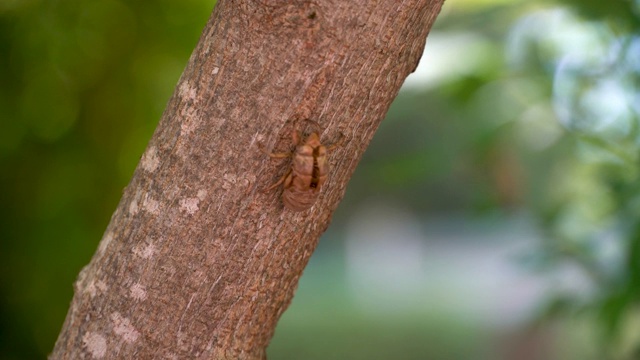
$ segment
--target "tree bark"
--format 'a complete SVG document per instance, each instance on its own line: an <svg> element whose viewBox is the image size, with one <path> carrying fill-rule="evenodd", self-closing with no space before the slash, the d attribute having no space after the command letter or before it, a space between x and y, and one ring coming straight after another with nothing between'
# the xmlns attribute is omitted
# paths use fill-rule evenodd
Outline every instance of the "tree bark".
<svg viewBox="0 0 640 360"><path fill-rule="evenodd" d="M349 178L407 75L414 70L421 56L429 30L444 0L266 1L220 0L214 11L149 144L90 263L82 270L74 287L76 293L50 359L263 359L278 319L289 304L303 270L344 193ZM288 163L271 159L261 151L292 151L291 131L295 129L310 130L302 119L315 119L325 131L320 138L328 144L345 137L340 146L329 154L330 174L314 207L298 213L284 209L280 199L281 190L263 191L285 173Z"/></svg>

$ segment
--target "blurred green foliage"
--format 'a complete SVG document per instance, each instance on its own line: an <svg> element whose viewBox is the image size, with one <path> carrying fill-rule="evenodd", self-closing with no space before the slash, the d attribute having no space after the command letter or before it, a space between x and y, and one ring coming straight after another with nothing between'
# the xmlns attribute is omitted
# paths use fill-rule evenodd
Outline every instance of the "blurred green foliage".
<svg viewBox="0 0 640 360"><path fill-rule="evenodd" d="M546 239L526 261L535 271L550 272L567 263L576 264L593 281L589 291L575 292L559 288L543 315L556 318L571 314L596 321L602 347L596 359L636 359L640 351L640 340L632 335L640 317L640 209L638 99L640 79L639 1L570 0L550 2L448 0L426 46L431 52L440 34L457 34L441 40L451 48L456 41L466 51L450 59L430 88L409 88L400 94L349 185L347 198L338 211L334 226L340 227L347 215L371 195L395 200L421 214L465 212L480 214L525 211L536 215ZM115 0L77 1L9 0L0 3L0 251L0 359L42 359L51 349L66 314L76 275L89 260L180 75L214 5L212 0L129 2ZM469 329L441 318L433 332L424 325L398 319L378 324L352 313L337 313L335 328L322 317L310 315L284 331L293 336L311 321L322 340L310 345L293 338L290 343L276 342L270 352L280 354L308 352L307 359L318 358L325 340L337 350L323 358L388 358L389 347L421 341L400 342L412 334L429 331L444 336L431 345L433 358L466 358L463 351L475 341L459 343ZM347 335L378 327L390 331L388 339L350 338L366 350L348 354ZM448 75L456 61L467 67Z"/></svg>

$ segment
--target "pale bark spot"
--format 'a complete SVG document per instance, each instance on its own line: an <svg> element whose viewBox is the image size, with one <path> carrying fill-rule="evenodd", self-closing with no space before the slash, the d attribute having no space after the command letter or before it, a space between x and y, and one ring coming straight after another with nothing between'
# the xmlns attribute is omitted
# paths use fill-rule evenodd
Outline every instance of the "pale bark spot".
<svg viewBox="0 0 640 360"><path fill-rule="evenodd" d="M193 132L197 128L200 123L198 113L198 106L182 106L179 107L181 122L180 121L181 132L180 136L183 137ZM194 104L198 103L197 87L191 86L188 82L184 82L180 85L179 94L185 102L190 102ZM178 141L176 151L176 153L184 158L188 152L189 142Z"/></svg>
<svg viewBox="0 0 640 360"><path fill-rule="evenodd" d="M197 126L198 122L195 120L197 112L194 108L185 108L181 111L181 115L182 119L180 126L181 126L181 137L189 134L195 130Z"/></svg>
<svg viewBox="0 0 640 360"><path fill-rule="evenodd" d="M158 166L160 161L157 154L157 150L155 146L150 146L144 154L141 161L141 165L143 169L149 172L155 171Z"/></svg>
<svg viewBox="0 0 640 360"><path fill-rule="evenodd" d="M185 81L180 85L179 90L179 94L183 99L192 101L196 99L197 97L197 88L193 86L189 83L189 82Z"/></svg>
<svg viewBox="0 0 640 360"><path fill-rule="evenodd" d="M130 215L134 215L138 213L139 209L137 199L133 199L130 204L129 207L129 211Z"/></svg>
<svg viewBox="0 0 640 360"><path fill-rule="evenodd" d="M83 337L82 341L84 346L91 354L94 359L99 359L104 357L106 353L107 347L107 343L105 338L99 334L92 333L88 331Z"/></svg>
<svg viewBox="0 0 640 360"><path fill-rule="evenodd" d="M198 211L199 209L199 205L200 199L196 198L188 198L184 199L181 199L179 203L180 204L180 208L182 211L186 211L187 213L191 215Z"/></svg>
<svg viewBox="0 0 640 360"><path fill-rule="evenodd" d="M133 285L132 285L130 289L130 296L136 300L138 300L142 301L146 299L147 295L145 287L138 283Z"/></svg>
<svg viewBox="0 0 640 360"><path fill-rule="evenodd" d="M223 181L222 188L226 190L230 190L230 189L234 188L237 181L237 179L236 175L229 173L225 173L223 176Z"/></svg>
<svg viewBox="0 0 640 360"><path fill-rule="evenodd" d="M92 299L96 294L96 290L97 292L94 282L91 282L84 290L84 292L89 294Z"/></svg>
<svg viewBox="0 0 640 360"><path fill-rule="evenodd" d="M84 267L83 268L78 275L77 279L74 283L74 289L75 293L86 292L85 285L85 281L87 277L87 275L89 271L88 265Z"/></svg>
<svg viewBox="0 0 640 360"><path fill-rule="evenodd" d="M210 117L211 125L212 125L214 129L218 130L227 122L227 118L225 117L212 117L211 119Z"/></svg>
<svg viewBox="0 0 640 360"><path fill-rule="evenodd" d="M135 255L144 259L148 259L152 257L156 252L156 248L154 244L153 243L149 243L148 245L147 243L145 247L138 246L134 247L133 252Z"/></svg>
<svg viewBox="0 0 640 360"><path fill-rule="evenodd" d="M91 281L88 285L84 290L84 293L88 293L92 298L99 293L105 293L108 288L107 284L102 280L98 280L97 282Z"/></svg>
<svg viewBox="0 0 640 360"><path fill-rule="evenodd" d="M219 67L213 67L212 72L213 76L214 75L218 74L219 70Z"/></svg>
<svg viewBox="0 0 640 360"><path fill-rule="evenodd" d="M255 183L255 179L256 179L255 175L249 174L251 175L249 175L245 177L240 180L239 185L246 188L247 187L248 187L253 183Z"/></svg>
<svg viewBox="0 0 640 360"><path fill-rule="evenodd" d="M207 194L207 190L202 189L197 192L197 196L201 201L204 200Z"/></svg>
<svg viewBox="0 0 640 360"><path fill-rule="evenodd" d="M136 341L140 334L131 324L131 321L127 318L123 318L120 313L116 312L110 316L113 323L113 330L115 334L121 337L124 341L128 343L132 343Z"/></svg>
<svg viewBox="0 0 640 360"><path fill-rule="evenodd" d="M145 197L143 205L145 210L153 214L157 214L159 213L159 209L160 207L159 202L151 198L147 195L146 194Z"/></svg>
<svg viewBox="0 0 640 360"><path fill-rule="evenodd" d="M104 253L104 252L110 243L113 239L113 234L110 232L106 234L105 235L99 245L98 251L100 254Z"/></svg>
<svg viewBox="0 0 640 360"><path fill-rule="evenodd" d="M177 344L179 349L183 351L187 351L189 347L186 336L185 335L183 331L178 330L176 337Z"/></svg>

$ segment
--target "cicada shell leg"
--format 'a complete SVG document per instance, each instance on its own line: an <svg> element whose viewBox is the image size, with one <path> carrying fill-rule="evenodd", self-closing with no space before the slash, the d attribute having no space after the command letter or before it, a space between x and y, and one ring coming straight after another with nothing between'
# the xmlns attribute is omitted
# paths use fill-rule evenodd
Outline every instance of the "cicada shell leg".
<svg viewBox="0 0 640 360"><path fill-rule="evenodd" d="M258 143L257 145L259 150L266 155L267 155L272 158L286 158L291 156L293 154L289 153L271 153L265 150L262 144Z"/></svg>
<svg viewBox="0 0 640 360"><path fill-rule="evenodd" d="M325 147L327 151L330 151L336 148L337 147L342 145L345 139L345 138L344 134L340 133L341 136L339 140L335 143L330 145L326 145Z"/></svg>
<svg viewBox="0 0 640 360"><path fill-rule="evenodd" d="M286 181L290 182L289 178L291 177L292 170L290 169L274 184L267 188L263 190L263 192L267 192L277 187L282 184Z"/></svg>

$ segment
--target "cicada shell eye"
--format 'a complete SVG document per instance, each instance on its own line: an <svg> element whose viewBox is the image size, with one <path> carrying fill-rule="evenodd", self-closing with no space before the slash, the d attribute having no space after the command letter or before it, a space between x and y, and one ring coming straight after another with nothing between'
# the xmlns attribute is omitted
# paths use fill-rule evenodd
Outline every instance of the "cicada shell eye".
<svg viewBox="0 0 640 360"><path fill-rule="evenodd" d="M321 128L319 124L315 121L310 119L305 119L304 121L308 123L312 126L314 132L319 134L321 132Z"/></svg>

